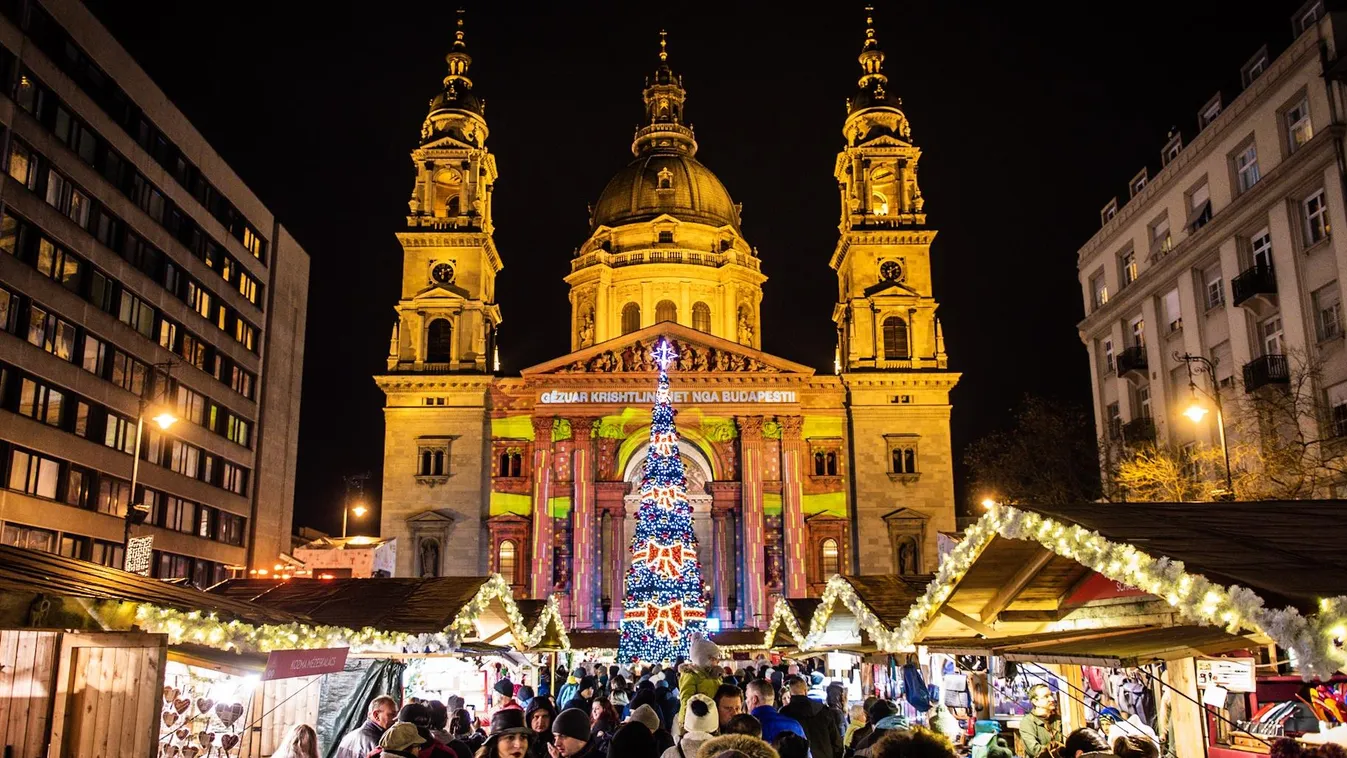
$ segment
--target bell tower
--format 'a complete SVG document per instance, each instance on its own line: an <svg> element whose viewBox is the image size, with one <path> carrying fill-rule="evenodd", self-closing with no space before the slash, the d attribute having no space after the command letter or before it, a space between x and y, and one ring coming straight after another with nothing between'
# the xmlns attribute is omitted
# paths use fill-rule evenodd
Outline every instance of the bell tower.
<svg viewBox="0 0 1347 758"><path fill-rule="evenodd" d="M402 288L387 364L389 372L490 372L496 369L495 336L501 317L495 298L495 276L503 267L492 237L492 194L497 175L495 159L485 146L489 130L484 116L485 102L477 97L468 73L472 58L467 54L461 9L442 90L431 101L421 131L419 146L411 154L416 178L409 205L406 231L396 234L404 250Z"/></svg>
<svg viewBox="0 0 1347 758"><path fill-rule="evenodd" d="M843 133L847 144L837 156L834 172L840 191L840 239L829 264L838 274L839 294L833 317L839 334L835 368L838 372L864 370L946 369L946 356L931 285L929 248L937 232L927 226L917 172L921 150L914 144L900 98L892 93L883 70L884 54L880 49L873 23L872 7L867 9L865 40L859 59L862 70L856 95L848 101Z"/></svg>

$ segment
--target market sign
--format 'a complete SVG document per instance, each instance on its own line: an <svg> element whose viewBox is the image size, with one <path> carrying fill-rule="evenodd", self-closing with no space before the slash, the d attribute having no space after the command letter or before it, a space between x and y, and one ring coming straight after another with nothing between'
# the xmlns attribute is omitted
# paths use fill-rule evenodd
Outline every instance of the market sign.
<svg viewBox="0 0 1347 758"><path fill-rule="evenodd" d="M129 538L126 544L124 560L124 570L128 572L146 576L150 575L153 552L153 535Z"/></svg>
<svg viewBox="0 0 1347 758"><path fill-rule="evenodd" d="M1243 693L1252 693L1256 690L1255 675L1255 660L1251 658L1197 658L1196 662L1197 688L1203 689L1210 685L1214 685L1230 692Z"/></svg>
<svg viewBox="0 0 1347 758"><path fill-rule="evenodd" d="M262 677L263 681L341 672L344 668L349 648L340 648L289 650L274 650L269 653L265 672Z"/></svg>
<svg viewBox="0 0 1347 758"><path fill-rule="evenodd" d="M787 390L679 390L670 392L671 402L676 404L751 403L797 403L797 392ZM612 404L632 404L653 405L656 401L656 391L560 390L547 390L540 393L539 402L543 404L582 404L589 403Z"/></svg>

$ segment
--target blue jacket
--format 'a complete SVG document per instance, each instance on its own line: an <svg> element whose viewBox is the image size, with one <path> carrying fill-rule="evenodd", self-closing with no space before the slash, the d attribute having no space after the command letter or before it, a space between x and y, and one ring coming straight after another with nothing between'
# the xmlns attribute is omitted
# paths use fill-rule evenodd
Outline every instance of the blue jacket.
<svg viewBox="0 0 1347 758"><path fill-rule="evenodd" d="M794 719L779 713L774 707L764 705L754 709L750 714L760 721L762 728L762 739L769 743L773 742L778 734L785 732L791 732L801 737L806 738L802 725Z"/></svg>

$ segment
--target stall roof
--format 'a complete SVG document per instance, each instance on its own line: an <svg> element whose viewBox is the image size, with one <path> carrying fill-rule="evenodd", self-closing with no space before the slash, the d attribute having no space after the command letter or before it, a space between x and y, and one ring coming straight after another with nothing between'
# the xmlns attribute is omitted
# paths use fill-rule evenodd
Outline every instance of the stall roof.
<svg viewBox="0 0 1347 758"><path fill-rule="evenodd" d="M898 626L908 614L913 604L924 594L927 586L934 577L930 575L863 575L840 577L852 587L856 595L885 626L891 628Z"/></svg>
<svg viewBox="0 0 1347 758"><path fill-rule="evenodd" d="M990 639L950 638L924 640L923 644L929 651L956 654L997 656L1016 661L1110 666L1117 667L1132 666L1156 660L1169 660L1193 656L1210 655L1254 647L1259 644L1243 636L1233 635L1215 627L1196 626L1085 629Z"/></svg>
<svg viewBox="0 0 1347 758"><path fill-rule="evenodd" d="M1198 573L1219 584L1237 584L1253 590L1270 606L1292 606L1304 611L1317 610L1318 598L1347 595L1347 528L1347 502L1337 501L1260 501L1213 503L1130 503L1042 506L1026 504L1015 507L1094 530L1111 541L1130 544L1153 556L1182 560L1190 573Z"/></svg>
<svg viewBox="0 0 1347 758"><path fill-rule="evenodd" d="M0 588L11 591L35 592L79 598L146 603L171 609L208 612L250 623L283 624L311 621L301 613L251 604L244 599L205 592L189 587L166 582L98 564L43 552L0 545Z"/></svg>
<svg viewBox="0 0 1347 758"><path fill-rule="evenodd" d="M301 614L320 624L358 629L369 627L384 631L416 634L439 633L451 624L464 606L471 601L488 581L490 577L444 577L440 578L302 579L277 580L251 579L228 580L210 589L212 593L285 612Z"/></svg>

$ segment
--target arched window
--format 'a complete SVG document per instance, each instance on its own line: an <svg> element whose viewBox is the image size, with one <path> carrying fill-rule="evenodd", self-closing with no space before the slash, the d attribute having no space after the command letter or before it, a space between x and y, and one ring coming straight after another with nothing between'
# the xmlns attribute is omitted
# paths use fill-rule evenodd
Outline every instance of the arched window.
<svg viewBox="0 0 1347 758"><path fill-rule="evenodd" d="M434 319L429 325L427 332L427 352L426 361L432 363L445 363L451 360L453 351L452 334L452 327L448 319Z"/></svg>
<svg viewBox="0 0 1347 758"><path fill-rule="evenodd" d="M826 455L826 460L827 476L834 476L838 475L837 462L837 453L834 451L829 451Z"/></svg>
<svg viewBox="0 0 1347 758"><path fill-rule="evenodd" d="M908 333L907 324L900 316L890 316L883 321L884 358L888 360L905 360L909 358Z"/></svg>
<svg viewBox="0 0 1347 758"><path fill-rule="evenodd" d="M823 541L820 548L821 575L820 579L825 580L839 573L840 563L840 555L838 541L829 537Z"/></svg>
<svg viewBox="0 0 1347 758"><path fill-rule="evenodd" d="M814 458L814 476L821 476L826 475L826 457L824 452L820 451L815 453Z"/></svg>
<svg viewBox="0 0 1347 758"><path fill-rule="evenodd" d="M641 314L639 305L635 303L628 303L623 307L621 319L622 333L627 334L634 332L640 329Z"/></svg>
<svg viewBox="0 0 1347 758"><path fill-rule="evenodd" d="M514 542L510 540L501 541L498 549L497 564L497 571L508 583L515 584L516 560L516 547Z"/></svg>
<svg viewBox="0 0 1347 758"><path fill-rule="evenodd" d="M872 212L876 215L888 215L888 201L883 193L875 192L872 197Z"/></svg>
<svg viewBox="0 0 1347 758"><path fill-rule="evenodd" d="M447 216L452 217L457 217L460 213L460 197L455 195L450 197L447 203Z"/></svg>
<svg viewBox="0 0 1347 758"><path fill-rule="evenodd" d="M709 306L703 302L696 302L692 308L692 327L698 331L705 333L710 333L711 329L711 312Z"/></svg>
<svg viewBox="0 0 1347 758"><path fill-rule="evenodd" d="M663 300L656 304L655 320L657 323L666 321L677 322L677 306L671 301L667 300Z"/></svg>
<svg viewBox="0 0 1347 758"><path fill-rule="evenodd" d="M522 475L522 457L520 453L516 452L505 452L500 455L499 462L499 471L498 476L505 477L518 477Z"/></svg>

